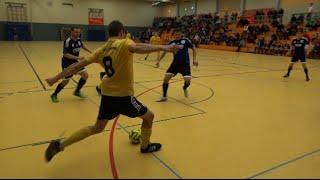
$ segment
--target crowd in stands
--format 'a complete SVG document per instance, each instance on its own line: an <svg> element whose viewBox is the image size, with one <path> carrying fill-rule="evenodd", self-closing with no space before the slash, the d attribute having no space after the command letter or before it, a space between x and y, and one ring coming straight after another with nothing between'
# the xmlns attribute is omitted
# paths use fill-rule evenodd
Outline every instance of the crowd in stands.
<svg viewBox="0 0 320 180"><path fill-rule="evenodd" d="M238 17L238 13L233 13L229 15L228 11L224 16L220 17L219 13L211 14L192 15L180 17L158 17L154 19L153 27L145 31L140 33L140 40L147 43L155 30L161 34L170 33L174 29L178 29L184 33L185 37L189 38L196 45L202 44L207 45L211 44L216 45L222 45L238 47L238 51L247 44L255 44L254 51L256 53L274 55L287 55L291 45L290 37L295 35L299 31L309 32L320 27L320 18L311 16L307 16L306 19L301 15L299 16L293 15L289 24L285 25L281 23L283 15L283 9L277 10L271 10L265 13L266 12L257 10L255 17L256 23L250 24L246 16ZM318 35L315 37L308 37L308 33L305 33L306 38L308 38L312 48L309 56L320 56L320 38Z"/></svg>

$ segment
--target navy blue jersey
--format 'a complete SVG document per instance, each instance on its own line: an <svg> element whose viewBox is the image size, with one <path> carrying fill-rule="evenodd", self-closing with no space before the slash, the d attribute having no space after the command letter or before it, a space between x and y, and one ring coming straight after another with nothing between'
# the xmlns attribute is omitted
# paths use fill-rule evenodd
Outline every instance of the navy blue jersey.
<svg viewBox="0 0 320 180"><path fill-rule="evenodd" d="M170 45L173 44L179 45L183 45L183 49L181 49L174 55L174 59L172 63L172 64L177 65L188 65L190 64L190 60L188 50L188 48L192 48L194 47L190 40L185 38L183 38L179 40L174 40L169 43Z"/></svg>
<svg viewBox="0 0 320 180"><path fill-rule="evenodd" d="M294 47L295 55L296 56L304 56L305 54L305 48L309 43L307 39L301 38L303 39L294 39L292 42L292 46Z"/></svg>
<svg viewBox="0 0 320 180"><path fill-rule="evenodd" d="M82 46L83 45L81 40L80 38L74 39L73 39L71 37L67 38L64 42L63 49L63 54L68 53L75 56L79 56L80 50ZM62 58L65 60L71 60L65 57Z"/></svg>

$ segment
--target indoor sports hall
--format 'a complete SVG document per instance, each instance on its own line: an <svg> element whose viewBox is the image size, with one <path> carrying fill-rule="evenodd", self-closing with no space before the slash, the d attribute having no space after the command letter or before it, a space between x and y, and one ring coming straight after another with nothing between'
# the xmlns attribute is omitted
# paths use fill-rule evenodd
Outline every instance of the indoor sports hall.
<svg viewBox="0 0 320 180"><path fill-rule="evenodd" d="M320 106L320 1L314 0L159 0L0 0L0 164L0 178L105 178L110 179L135 178L188 179L192 178L273 179L280 178L291 179L320 178ZM94 124L97 119L101 98L96 87L110 77L107 73L102 81L99 73L107 71L97 63L85 67L88 77L81 91L85 97L78 97L73 94L82 77L74 75L58 96L58 102L53 102L52 95L60 81L51 87L46 80L62 72L61 63L66 53L66 43L73 35L73 28L80 29L79 39L92 52L101 47L109 40L109 24L114 20L119 20L125 27L127 41L146 47L164 47L174 41L177 30L183 34L183 42L190 41L197 53L189 49L191 84L186 98L183 88L185 79L179 73L170 80L166 102L157 102L163 96L163 79L178 52L167 53L157 67L159 58L157 52L133 55L134 96L154 114L151 141L162 143L160 151L144 154L140 153L140 145L132 143L131 133L137 131L141 141L141 119L120 115L109 121L103 131L65 148L49 162L45 162L45 152L52 141L62 142L77 130ZM284 77L300 46L301 38L306 41L304 52L306 63L300 58L293 68L289 78ZM78 57L90 57L91 53L84 51L83 46ZM154 45L150 40L157 33L159 37L159 44ZM308 72L301 64L308 66ZM200 63L196 67L194 61ZM311 78L307 82L306 75Z"/></svg>

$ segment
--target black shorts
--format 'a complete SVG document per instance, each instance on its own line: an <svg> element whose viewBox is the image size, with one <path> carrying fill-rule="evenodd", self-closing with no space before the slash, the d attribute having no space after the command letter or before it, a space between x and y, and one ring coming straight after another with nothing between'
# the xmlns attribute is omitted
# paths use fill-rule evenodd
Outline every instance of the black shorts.
<svg viewBox="0 0 320 180"><path fill-rule="evenodd" d="M62 69L63 70L67 68L71 65L78 62L77 60L70 60L62 59L61 63ZM68 76L64 78L66 79L69 79L73 77L73 75ZM80 73L86 70L84 69L86 68L83 68L77 73Z"/></svg>
<svg viewBox="0 0 320 180"><path fill-rule="evenodd" d="M179 73L183 76L191 76L191 74L190 65L177 65L171 64L166 73L169 74L173 74L174 76L178 74Z"/></svg>
<svg viewBox="0 0 320 180"><path fill-rule="evenodd" d="M106 96L102 95L101 97L100 110L99 108L98 120L111 120L113 119L120 114L123 115L127 116L131 118L139 117L144 115L147 113L148 109L133 96L119 97Z"/></svg>
<svg viewBox="0 0 320 180"><path fill-rule="evenodd" d="M306 56L304 55L294 55L292 58L291 62L298 62L300 59L300 62L306 62Z"/></svg>

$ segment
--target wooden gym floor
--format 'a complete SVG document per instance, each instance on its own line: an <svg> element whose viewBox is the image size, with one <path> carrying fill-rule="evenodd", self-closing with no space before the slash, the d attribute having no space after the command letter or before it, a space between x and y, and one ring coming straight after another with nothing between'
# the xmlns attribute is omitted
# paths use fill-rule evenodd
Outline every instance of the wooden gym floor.
<svg viewBox="0 0 320 180"><path fill-rule="evenodd" d="M189 98L184 98L182 89L183 81L172 82L169 88L169 101L165 103L154 102L160 97L162 80L165 71L171 61L170 54L164 59L160 69L154 69L155 55L145 62L142 55L135 55L135 95L143 93L138 99L150 108L156 115L152 139L163 144L163 149L157 153L146 155L139 154L139 147L129 144L127 131L133 128L139 128L141 121L137 119L131 119L121 116L114 134L114 155L116 167L120 178L320 178L320 92L320 61L308 60L311 82L305 82L301 65L296 65L290 79L286 80L281 78L286 71L289 61L288 57L258 55L208 50L199 50L198 59L200 64L199 68L192 68L193 77ZM59 72L62 47L62 42L0 42L0 114L1 118L0 135L0 178L113 178L109 162L109 140L110 130L113 122L109 123L105 132L89 138L66 149L48 164L44 162L44 152L50 140L66 137L76 130L95 122L98 110L99 98L94 88L99 82L99 73L103 69L97 65L87 67L90 77L83 91L88 97L85 101L72 96L76 83L72 81L59 96L61 103L52 104L49 97L55 87L49 87L45 84L44 79ZM103 43L86 43L93 50ZM181 80L181 76L177 76L175 80ZM77 75L73 80L78 81Z"/></svg>

